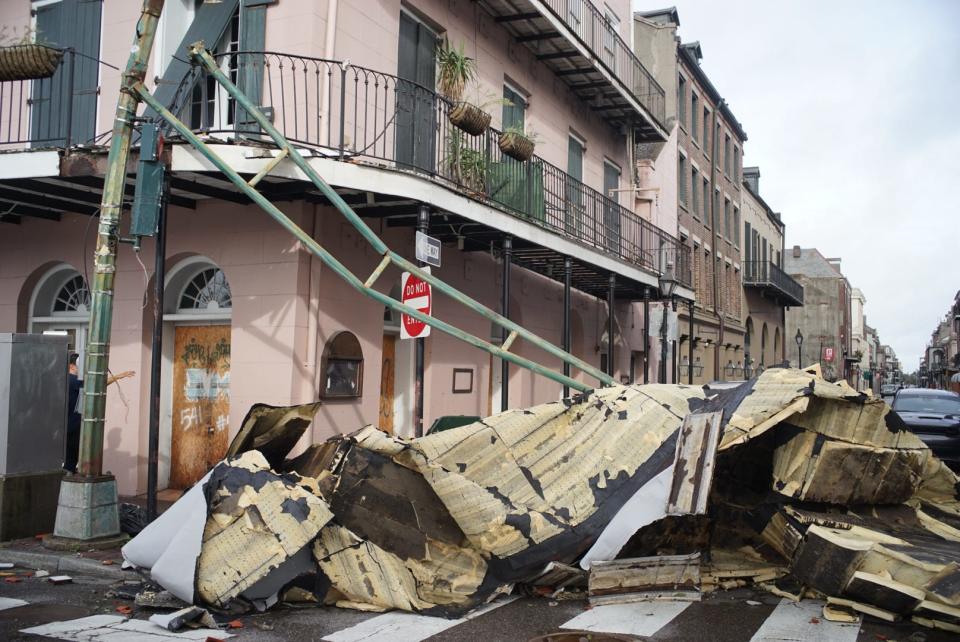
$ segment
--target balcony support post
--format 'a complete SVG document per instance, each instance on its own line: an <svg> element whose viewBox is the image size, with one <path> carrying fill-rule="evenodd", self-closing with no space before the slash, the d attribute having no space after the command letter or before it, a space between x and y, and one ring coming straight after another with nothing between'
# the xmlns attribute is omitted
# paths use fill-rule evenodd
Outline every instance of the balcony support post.
<svg viewBox="0 0 960 642"><path fill-rule="evenodd" d="M563 330L562 343L564 351L569 353L571 349L571 329L570 320L572 268L572 258L565 255L564 260L563 318ZM569 362L563 362L563 375L570 378L571 370ZM568 385L563 385L563 398L569 397L570 389Z"/></svg>
<svg viewBox="0 0 960 642"><path fill-rule="evenodd" d="M505 235L502 242L503 255L502 260L502 281L501 304L502 316L509 319L510 311L510 282L512 262L513 240L510 235ZM501 359L501 412L509 409L509 362ZM503 344L507 342L509 332L506 326L501 326L501 333Z"/></svg>
<svg viewBox="0 0 960 642"><path fill-rule="evenodd" d="M695 303L692 298L688 303L688 307L689 317L688 321L689 325L688 338L689 336L688 353L689 368L688 373L688 384L693 384L694 345L694 321Z"/></svg>
<svg viewBox="0 0 960 642"><path fill-rule="evenodd" d="M612 271L609 275L608 296L608 330L607 373L612 379L615 371L614 363L615 351L615 307L616 301L615 297L616 279L616 274Z"/></svg>
<svg viewBox="0 0 960 642"><path fill-rule="evenodd" d="M650 342L649 338L650 326L650 300L651 296L649 286L644 286L643 299L644 324L643 331L643 384L649 383L649 360Z"/></svg>
<svg viewBox="0 0 960 642"><path fill-rule="evenodd" d="M423 437L424 401L424 378L425 356L425 341L423 337L415 338L415 371L414 428L416 437ZM417 230L424 234L428 234L429 230L430 214L429 205L421 204L419 208ZM421 268L426 264L421 263Z"/></svg>

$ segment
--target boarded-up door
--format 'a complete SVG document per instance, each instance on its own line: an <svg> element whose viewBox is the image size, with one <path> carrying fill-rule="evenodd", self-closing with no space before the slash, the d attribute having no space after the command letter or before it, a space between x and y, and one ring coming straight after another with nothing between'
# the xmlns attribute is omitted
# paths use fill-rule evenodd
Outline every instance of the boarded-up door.
<svg viewBox="0 0 960 642"><path fill-rule="evenodd" d="M173 404L170 488L187 488L201 478L226 453L229 423L230 342L230 325L212 325L208 326L181 326L176 328L175 335L172 400Z"/></svg>
<svg viewBox="0 0 960 642"><path fill-rule="evenodd" d="M391 434L394 432L395 375L396 371L395 360L397 336L392 334L384 334L383 338L379 416L378 424L380 429Z"/></svg>

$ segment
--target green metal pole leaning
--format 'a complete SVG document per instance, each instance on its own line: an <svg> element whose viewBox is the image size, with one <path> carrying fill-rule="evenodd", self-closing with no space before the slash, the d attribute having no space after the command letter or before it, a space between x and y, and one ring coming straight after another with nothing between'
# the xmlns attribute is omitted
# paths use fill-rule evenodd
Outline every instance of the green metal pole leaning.
<svg viewBox="0 0 960 642"><path fill-rule="evenodd" d="M248 184L244 179L151 94L141 83L134 88L146 104L171 125L193 146L252 200L300 241L310 251L317 256L341 278L345 280L351 287L381 303L419 320L460 340L557 382L582 392L590 390L590 386L565 376L537 363L503 349L466 332L439 319L425 314L394 299L368 286L259 192Z"/></svg>
<svg viewBox="0 0 960 642"><path fill-rule="evenodd" d="M102 474L103 447L106 401L106 389L113 308L113 295L119 234L120 217L124 194L127 163L139 98L132 88L144 79L157 25L165 0L144 0L136 35L126 68L121 77L121 87L112 134L101 204L94 263L89 331L85 364L82 423L79 458L79 473L92 478Z"/></svg>
<svg viewBox="0 0 960 642"><path fill-rule="evenodd" d="M201 42L189 46L193 58L201 63L218 82L282 149L286 149L291 159L345 218L357 229L379 255L388 257L392 263L401 269L411 273L428 282L439 291L484 317L503 327L548 353L572 365L606 385L613 385L616 381L606 373L545 340L505 317L497 313L409 261L390 249L362 219L316 171L307 161L285 138L262 112L223 72Z"/></svg>

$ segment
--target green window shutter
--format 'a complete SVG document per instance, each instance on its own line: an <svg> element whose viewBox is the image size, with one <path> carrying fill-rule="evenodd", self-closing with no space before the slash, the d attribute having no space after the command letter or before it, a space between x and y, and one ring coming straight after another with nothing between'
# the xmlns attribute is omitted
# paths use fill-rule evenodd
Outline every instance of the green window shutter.
<svg viewBox="0 0 960 642"><path fill-rule="evenodd" d="M265 34L267 7L271 4L275 4L278 0L242 0L240 15L240 24L239 47L241 51L254 52L261 52L265 50ZM257 106L261 105L264 68L264 56L252 53L240 56L238 62L238 86ZM244 110L238 106L236 121L238 129L246 131L259 131L258 127Z"/></svg>
<svg viewBox="0 0 960 642"><path fill-rule="evenodd" d="M161 103L170 106L180 85L190 70L187 51L188 46L201 40L208 49L214 49L227 28L234 13L239 5L239 0L222 0L222 2L214 3L205 2L197 8L194 19L177 48L176 58L171 60L153 93L156 99ZM186 92L179 97L184 100L189 98L190 92Z"/></svg>
<svg viewBox="0 0 960 642"><path fill-rule="evenodd" d="M751 226L749 222L745 222L745 231L744 235L745 243L744 249L745 253L745 261L749 264L752 259L751 244ZM749 273L749 266L748 271Z"/></svg>

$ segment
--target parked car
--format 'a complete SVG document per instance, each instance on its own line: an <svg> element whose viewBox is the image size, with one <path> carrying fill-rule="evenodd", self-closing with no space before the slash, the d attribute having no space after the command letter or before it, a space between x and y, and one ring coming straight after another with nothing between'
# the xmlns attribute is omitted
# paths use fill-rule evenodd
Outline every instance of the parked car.
<svg viewBox="0 0 960 642"><path fill-rule="evenodd" d="M881 390L880 392L882 397L892 396L895 395L900 388L898 384L885 384L881 386Z"/></svg>
<svg viewBox="0 0 960 642"><path fill-rule="evenodd" d="M929 446L934 453L954 469L960 468L960 394L944 390L920 389L905 389L899 391L894 398L891 407L902 419L910 430Z"/></svg>

